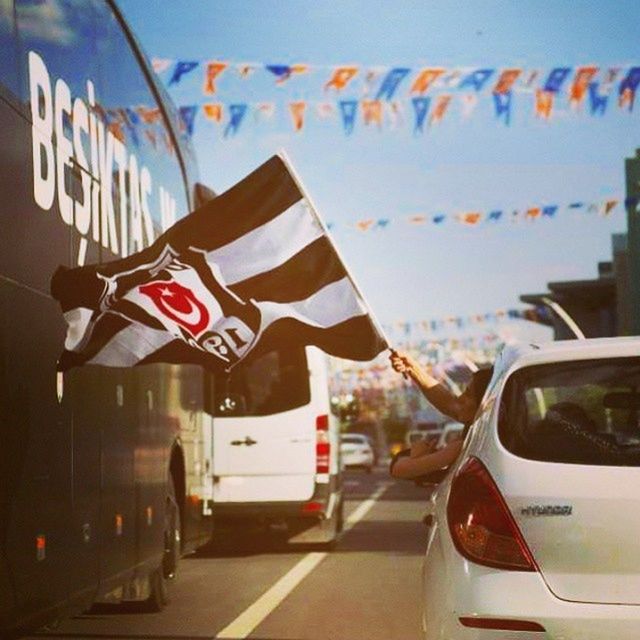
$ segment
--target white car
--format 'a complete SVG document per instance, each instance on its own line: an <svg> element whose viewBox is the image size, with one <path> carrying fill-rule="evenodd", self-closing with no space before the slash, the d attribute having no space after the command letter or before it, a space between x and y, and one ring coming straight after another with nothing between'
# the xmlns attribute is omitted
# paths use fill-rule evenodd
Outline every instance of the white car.
<svg viewBox="0 0 640 640"><path fill-rule="evenodd" d="M459 459L432 495L427 522L430 526L423 570L423 629L427 640L561 639L566 640L638 640L640 631L640 338L615 338L569 341L507 349L496 361L495 372Z"/></svg>
<svg viewBox="0 0 640 640"><path fill-rule="evenodd" d="M438 449L442 448L449 444L449 443L462 437L464 429L464 425L459 422L449 422L444 425L443 431L440 434L437 446Z"/></svg>
<svg viewBox="0 0 640 640"><path fill-rule="evenodd" d="M419 441L426 441L432 443L437 444L442 434L442 429L438 428L429 429L409 430L405 435L405 442L408 447Z"/></svg>
<svg viewBox="0 0 640 640"><path fill-rule="evenodd" d="M374 453L369 440L365 435L353 433L345 433L341 437L340 451L344 468L353 467L359 467L364 468L370 474L374 464Z"/></svg>

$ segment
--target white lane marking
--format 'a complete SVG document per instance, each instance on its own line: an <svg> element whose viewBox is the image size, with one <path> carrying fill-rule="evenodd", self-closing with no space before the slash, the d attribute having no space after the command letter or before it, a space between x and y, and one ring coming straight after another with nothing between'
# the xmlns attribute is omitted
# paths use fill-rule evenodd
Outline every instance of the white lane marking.
<svg viewBox="0 0 640 640"><path fill-rule="evenodd" d="M226 627L216 634L215 639L238 639L247 638L254 629L266 619L298 585L307 575L313 571L328 554L327 552L311 552L304 557L287 573L283 576L259 598ZM391 483L384 483L366 500L359 505L344 523L344 531L348 531L365 516Z"/></svg>
<svg viewBox="0 0 640 640"><path fill-rule="evenodd" d="M381 483L371 497L361 503L350 515L346 520L344 524L344 531L348 531L364 517L373 506L375 503L392 483Z"/></svg>

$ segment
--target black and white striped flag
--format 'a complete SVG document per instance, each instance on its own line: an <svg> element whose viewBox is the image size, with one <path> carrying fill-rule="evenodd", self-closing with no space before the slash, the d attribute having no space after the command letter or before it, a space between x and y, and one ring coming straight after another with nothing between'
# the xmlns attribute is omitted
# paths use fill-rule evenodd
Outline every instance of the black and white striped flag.
<svg viewBox="0 0 640 640"><path fill-rule="evenodd" d="M84 364L124 367L154 362L198 363L212 370L227 370L250 353L263 352L276 347L314 345L335 356L357 360L370 360L388 346L321 224L282 159L276 155L236 185L175 224L151 246L135 255L107 264L57 270L51 282L52 295L59 301L68 325L65 348L58 365L61 370Z"/></svg>

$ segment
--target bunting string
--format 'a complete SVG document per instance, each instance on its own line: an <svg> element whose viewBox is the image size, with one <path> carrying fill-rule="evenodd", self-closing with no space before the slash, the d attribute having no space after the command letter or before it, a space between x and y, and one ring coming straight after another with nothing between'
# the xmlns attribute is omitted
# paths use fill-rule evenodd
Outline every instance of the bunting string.
<svg viewBox="0 0 640 640"><path fill-rule="evenodd" d="M283 110L290 112L294 132L304 129L306 116L315 111L319 118L340 117L346 135L353 133L358 122L381 129L385 122L392 128L412 116L414 133L419 134L448 118L455 110L466 120L475 112L480 97L487 96L496 120L510 127L519 93L526 96L532 112L539 119L549 121L558 109L600 117L611 111L611 105L632 113L640 80L640 65L568 65L544 69L517 67L407 67L344 65L280 64L215 60L182 60L155 58L151 64L170 90L197 85L206 99L227 95L244 86L249 79L266 92L271 81L275 87L291 87L299 97L287 103ZM274 102L230 101L226 98L227 123L225 136L237 134L245 113L250 111L270 119L277 110ZM300 91L320 93L322 100L299 99ZM300 77L318 77L300 85ZM188 106L198 109L202 104Z"/></svg>
<svg viewBox="0 0 640 640"><path fill-rule="evenodd" d="M619 204L623 203L626 208L633 210L638 206L639 197L618 198L610 197L602 200L592 201L575 201L562 205L557 204L531 205L527 207L516 209L492 209L485 211L477 211L471 210L446 214L441 212L429 213L418 213L402 217L366 218L341 225L361 233L369 233L388 229L390 225L399 223L414 226L441 226L447 223L454 223L469 227L492 226L501 222L520 223L530 223L542 220L556 219L560 214L573 213L583 215L595 215L607 218L619 209ZM328 227L333 230L339 227L339 223L329 222Z"/></svg>
<svg viewBox="0 0 640 640"><path fill-rule="evenodd" d="M502 309L484 313L457 316L452 315L439 318L415 321L405 320L398 320L393 323L382 325L385 332L393 339L408 340L452 330L467 330L472 327L503 322L508 322L516 320L523 320L546 324L552 322L553 314L547 307L541 306L534 307Z"/></svg>

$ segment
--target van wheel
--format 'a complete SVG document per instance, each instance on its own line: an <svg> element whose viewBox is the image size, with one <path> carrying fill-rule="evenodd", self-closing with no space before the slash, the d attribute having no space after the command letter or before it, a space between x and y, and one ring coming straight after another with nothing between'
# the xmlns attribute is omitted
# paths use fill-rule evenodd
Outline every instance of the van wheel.
<svg viewBox="0 0 640 640"><path fill-rule="evenodd" d="M339 534L343 532L344 526L344 498L341 496L336 516L337 516L336 533Z"/></svg>

